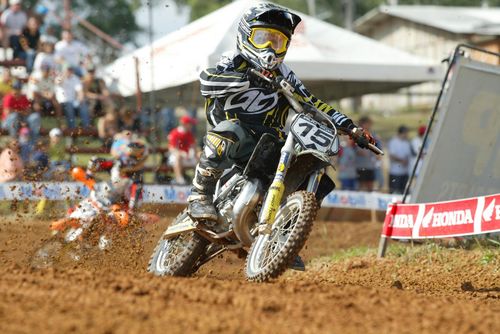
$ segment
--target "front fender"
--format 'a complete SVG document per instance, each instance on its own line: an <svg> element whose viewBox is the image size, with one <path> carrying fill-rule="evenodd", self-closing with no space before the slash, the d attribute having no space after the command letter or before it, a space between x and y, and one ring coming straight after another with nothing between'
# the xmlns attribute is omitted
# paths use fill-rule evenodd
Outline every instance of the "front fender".
<svg viewBox="0 0 500 334"><path fill-rule="evenodd" d="M287 172L284 183L285 187L285 191L283 196L283 200L285 198L300 187L311 173L326 167L331 166L330 157L313 150L306 150L298 153Z"/></svg>

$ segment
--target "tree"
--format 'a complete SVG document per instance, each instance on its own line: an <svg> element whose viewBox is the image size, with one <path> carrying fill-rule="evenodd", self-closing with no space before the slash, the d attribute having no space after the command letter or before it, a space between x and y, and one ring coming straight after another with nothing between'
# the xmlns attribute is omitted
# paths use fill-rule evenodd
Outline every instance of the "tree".
<svg viewBox="0 0 500 334"><path fill-rule="evenodd" d="M139 8L136 0L73 0L74 13L83 13L83 17L103 31L112 36L121 42L126 42L132 40L135 34L141 30L135 20L134 11Z"/></svg>
<svg viewBox="0 0 500 334"><path fill-rule="evenodd" d="M134 35L142 29L136 24L134 13L140 7L141 1L137 0L72 0L71 3L73 12L79 16L87 20L100 29L121 42L127 42L133 39ZM59 0L52 0L52 4L56 6L56 13L62 19L64 15L63 6L63 1ZM23 5L27 10L31 10L42 1L34 0L23 0Z"/></svg>

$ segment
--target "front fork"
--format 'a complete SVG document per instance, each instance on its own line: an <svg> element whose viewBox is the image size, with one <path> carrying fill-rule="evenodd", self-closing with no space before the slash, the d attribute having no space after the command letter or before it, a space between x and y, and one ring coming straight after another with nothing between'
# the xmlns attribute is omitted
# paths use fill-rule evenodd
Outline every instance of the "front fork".
<svg viewBox="0 0 500 334"><path fill-rule="evenodd" d="M295 141L293 136L289 134L281 151L279 163L275 175L264 202L259 221L259 234L269 234L275 219L276 214L280 206L285 188L284 181L292 159L295 153L294 147L295 145ZM312 174L309 178L307 188L308 192L316 193L317 190L322 177L324 173L324 169L321 169Z"/></svg>
<svg viewBox="0 0 500 334"><path fill-rule="evenodd" d="M284 190L284 181L293 156L295 152L294 149L295 141L293 136L289 135L286 140L284 145L281 150L280 158L276 172L264 202L259 221L259 234L270 234L272 225L283 196Z"/></svg>

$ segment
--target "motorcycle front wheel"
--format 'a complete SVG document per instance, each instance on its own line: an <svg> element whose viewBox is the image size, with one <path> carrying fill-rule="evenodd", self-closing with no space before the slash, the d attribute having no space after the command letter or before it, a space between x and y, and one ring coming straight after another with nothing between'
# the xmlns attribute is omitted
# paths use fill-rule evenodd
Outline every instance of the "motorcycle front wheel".
<svg viewBox="0 0 500 334"><path fill-rule="evenodd" d="M298 191L290 195L278 211L275 218L270 234L262 234L257 237L252 246L248 254L246 268L246 276L249 281L260 282L265 282L278 277L289 267L304 245L311 231L316 215L318 208L316 199L313 193L302 191Z"/></svg>
<svg viewBox="0 0 500 334"><path fill-rule="evenodd" d="M148 267L148 271L158 276L188 276L192 274L196 271L195 265L204 253L209 242L193 232L188 232L169 239L165 239L161 237L150 259ZM176 217L172 225L180 224L187 219L191 219L187 213L187 210L184 211Z"/></svg>

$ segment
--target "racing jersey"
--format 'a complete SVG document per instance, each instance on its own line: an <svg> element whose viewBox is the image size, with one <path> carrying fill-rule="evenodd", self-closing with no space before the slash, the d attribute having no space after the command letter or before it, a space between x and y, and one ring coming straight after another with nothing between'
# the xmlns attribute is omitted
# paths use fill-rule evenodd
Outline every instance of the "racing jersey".
<svg viewBox="0 0 500 334"><path fill-rule="evenodd" d="M223 120L231 120L236 119L241 120L240 124L256 134L271 133L284 139L284 130L290 106L284 95L258 86L249 80L246 74L251 65L238 53L231 53L223 56L215 68L208 68L200 73L200 87L202 95L206 98L205 107L208 121L213 127ZM309 92L290 68L282 62L277 69L271 73L275 76L281 75L294 86L296 98L303 103L307 103L330 115L337 126L352 128L354 127L352 120L329 105L317 98Z"/></svg>
<svg viewBox="0 0 500 334"><path fill-rule="evenodd" d="M122 170L134 165L130 158L124 158L113 160L108 160L97 158L92 162L93 168L96 172L102 171L106 171L110 172L111 178L111 199L112 204L117 204L117 202L124 201L128 206L129 210L135 209L142 196L143 176L143 170L131 172Z"/></svg>

